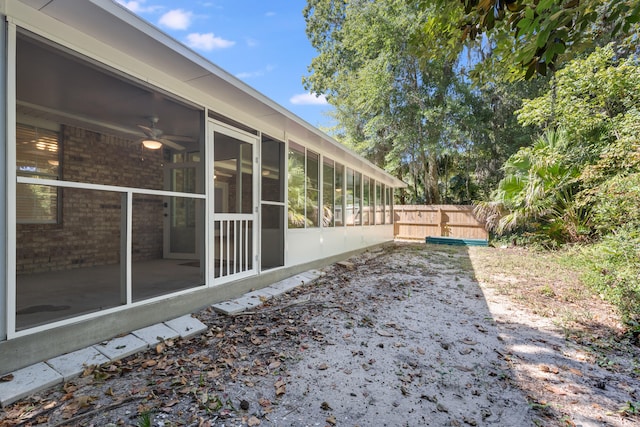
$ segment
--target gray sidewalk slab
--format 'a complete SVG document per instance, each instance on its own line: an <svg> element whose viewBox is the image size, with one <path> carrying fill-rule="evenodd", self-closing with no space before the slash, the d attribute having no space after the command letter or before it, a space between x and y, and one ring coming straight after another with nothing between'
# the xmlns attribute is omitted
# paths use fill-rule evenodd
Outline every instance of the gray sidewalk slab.
<svg viewBox="0 0 640 427"><path fill-rule="evenodd" d="M197 319L189 315L184 315L184 316L164 322L167 326L174 330L179 334L180 338L186 339L203 332L209 328Z"/></svg>
<svg viewBox="0 0 640 427"><path fill-rule="evenodd" d="M43 362L18 370L12 373L13 377L12 381L0 382L0 405L4 407L20 399L40 390L48 388L63 382L63 376L45 363Z"/></svg>
<svg viewBox="0 0 640 427"><path fill-rule="evenodd" d="M65 382L82 374L86 366L95 365L101 365L110 361L108 358L93 347L89 347L68 353L46 361L47 364L63 376Z"/></svg>
<svg viewBox="0 0 640 427"><path fill-rule="evenodd" d="M308 283L312 282L316 280L321 276L320 272L319 272L310 271L299 274L303 279L304 283Z"/></svg>
<svg viewBox="0 0 640 427"><path fill-rule="evenodd" d="M145 341L131 334L129 334L122 337L115 338L103 344L97 344L93 346L95 348L111 360L117 360L123 358L140 351L146 350L149 346Z"/></svg>
<svg viewBox="0 0 640 427"><path fill-rule="evenodd" d="M278 295L285 293L298 287L302 285L307 278L302 278L304 277L297 275L299 276L294 276L276 283L270 286L270 288L278 293Z"/></svg>
<svg viewBox="0 0 640 427"><path fill-rule="evenodd" d="M154 325L133 331L132 334L141 339L147 343L151 346L155 346L158 342L170 339L174 339L179 337L179 333L173 329L163 323L159 323Z"/></svg>
<svg viewBox="0 0 640 427"><path fill-rule="evenodd" d="M226 315L233 315L244 311L248 308L246 305L238 303L235 299L231 301L227 301L215 304L212 306L216 311Z"/></svg>
<svg viewBox="0 0 640 427"><path fill-rule="evenodd" d="M262 301L265 301L270 299L280 294L276 291L268 287L260 289L250 292L245 295L247 297L256 298Z"/></svg>

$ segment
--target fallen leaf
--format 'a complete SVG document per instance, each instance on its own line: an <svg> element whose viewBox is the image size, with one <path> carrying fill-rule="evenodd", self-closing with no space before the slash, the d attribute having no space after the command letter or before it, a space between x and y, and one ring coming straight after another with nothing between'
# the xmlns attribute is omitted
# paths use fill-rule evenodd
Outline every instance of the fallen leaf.
<svg viewBox="0 0 640 427"><path fill-rule="evenodd" d="M376 330L377 334L384 337L393 337L394 335L386 331L382 330Z"/></svg>
<svg viewBox="0 0 640 427"><path fill-rule="evenodd" d="M324 401L325 402L322 402L320 407L324 410L332 410L332 409L328 402Z"/></svg>
<svg viewBox="0 0 640 427"><path fill-rule="evenodd" d="M142 368L152 367L156 365L157 363L157 361L152 359L149 359L142 363Z"/></svg>
<svg viewBox="0 0 640 427"><path fill-rule="evenodd" d="M542 364L540 365L539 366L539 370L543 372L557 374L559 373L559 369L557 367L553 366L550 366L552 367Z"/></svg>
<svg viewBox="0 0 640 427"><path fill-rule="evenodd" d="M278 396L283 395L286 391L286 386L285 382L281 379L274 384L274 386L276 390L276 396Z"/></svg>
<svg viewBox="0 0 640 427"><path fill-rule="evenodd" d="M332 425L336 425L337 422L335 416L331 415L326 420L326 422Z"/></svg>
<svg viewBox="0 0 640 427"><path fill-rule="evenodd" d="M267 399L263 398L260 398L258 401L259 405L265 408L271 406L271 401Z"/></svg>
<svg viewBox="0 0 640 427"><path fill-rule="evenodd" d="M14 379L14 375L13 374L10 374L0 377L0 382L8 382L13 380Z"/></svg>
<svg viewBox="0 0 640 427"><path fill-rule="evenodd" d="M323 363L318 366L318 370L326 370L330 367L325 363Z"/></svg>
<svg viewBox="0 0 640 427"><path fill-rule="evenodd" d="M257 417L253 416L247 420L247 425L251 427L256 426L261 424L261 422Z"/></svg>

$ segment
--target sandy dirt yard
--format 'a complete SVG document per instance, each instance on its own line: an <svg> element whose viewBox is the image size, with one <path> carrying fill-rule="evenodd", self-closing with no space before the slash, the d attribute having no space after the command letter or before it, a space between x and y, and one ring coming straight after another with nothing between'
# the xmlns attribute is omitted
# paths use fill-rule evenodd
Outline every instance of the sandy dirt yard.
<svg viewBox="0 0 640 427"><path fill-rule="evenodd" d="M575 274L533 253L514 249L452 247L398 242L366 252L323 270L326 274L317 281L268 302L253 311L230 317L206 309L195 315L210 328L207 333L187 341L166 341L153 349L106 366L87 368L84 375L58 388L35 395L0 410L0 425L160 426L627 426L640 425L640 362L637 344L625 335L611 307L582 289Z"/></svg>

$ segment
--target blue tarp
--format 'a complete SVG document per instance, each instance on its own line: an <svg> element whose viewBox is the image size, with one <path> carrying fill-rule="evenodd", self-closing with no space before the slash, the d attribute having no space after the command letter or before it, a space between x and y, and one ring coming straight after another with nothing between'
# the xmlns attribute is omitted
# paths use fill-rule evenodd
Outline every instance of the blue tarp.
<svg viewBox="0 0 640 427"><path fill-rule="evenodd" d="M461 246L488 246L488 240L482 239L467 239L463 238L441 237L432 237L430 236L425 238L425 242L428 244L441 244Z"/></svg>

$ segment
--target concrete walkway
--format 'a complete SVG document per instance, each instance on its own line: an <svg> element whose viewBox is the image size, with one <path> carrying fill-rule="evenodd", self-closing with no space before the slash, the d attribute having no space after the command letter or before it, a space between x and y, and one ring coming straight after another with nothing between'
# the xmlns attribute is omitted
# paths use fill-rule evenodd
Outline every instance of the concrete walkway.
<svg viewBox="0 0 640 427"><path fill-rule="evenodd" d="M186 315L181 317L146 327L117 338L23 368L3 376L6 381L0 381L0 404L3 408L16 401L39 391L64 383L75 377L80 376L87 366L106 364L146 350L164 340L180 338L188 339L207 330L207 326L191 315ZM259 306L267 300L287 292L303 284L313 282L325 274L318 270L311 270L273 284L268 287L248 293L236 299L215 304L213 308L220 313L231 315Z"/></svg>

